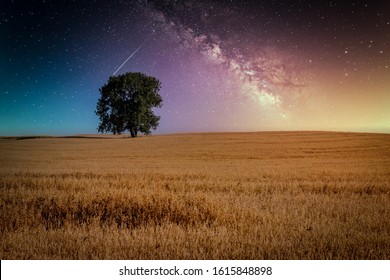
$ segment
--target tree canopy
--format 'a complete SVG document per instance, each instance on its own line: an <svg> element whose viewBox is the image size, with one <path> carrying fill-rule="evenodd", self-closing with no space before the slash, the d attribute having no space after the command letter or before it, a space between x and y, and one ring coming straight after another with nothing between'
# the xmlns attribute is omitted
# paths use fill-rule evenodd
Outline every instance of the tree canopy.
<svg viewBox="0 0 390 280"><path fill-rule="evenodd" d="M100 122L98 131L102 133L107 132L111 132L115 134L121 134L128 130L132 137L136 137L139 132L146 134L151 134L151 129L155 130L159 124L160 116L156 116L151 108L162 106L162 98L159 94L161 84L159 80L153 77L137 72L135 73L126 73L121 75L109 77L108 82L99 89L100 93L100 97L98 101L95 113L99 116Z"/></svg>

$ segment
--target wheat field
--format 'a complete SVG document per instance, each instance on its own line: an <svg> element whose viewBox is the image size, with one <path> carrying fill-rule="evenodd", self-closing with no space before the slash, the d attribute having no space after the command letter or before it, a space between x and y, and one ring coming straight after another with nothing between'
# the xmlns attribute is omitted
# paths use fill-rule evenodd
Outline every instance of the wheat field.
<svg viewBox="0 0 390 280"><path fill-rule="evenodd" d="M390 259L390 134L318 132L261 132L256 133L208 133L167 135L140 137L135 139L118 137L43 138L0 138L0 177L1 205L0 218L1 238L0 259L273 259Z"/></svg>

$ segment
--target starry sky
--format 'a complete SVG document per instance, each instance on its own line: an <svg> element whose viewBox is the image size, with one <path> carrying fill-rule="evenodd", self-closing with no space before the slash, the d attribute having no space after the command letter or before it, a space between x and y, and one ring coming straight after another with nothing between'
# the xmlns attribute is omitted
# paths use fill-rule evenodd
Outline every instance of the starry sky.
<svg viewBox="0 0 390 280"><path fill-rule="evenodd" d="M3 0L0 9L0 135L67 135L97 133L98 119L94 112L99 95L99 89L113 73L141 72L158 78L162 84L163 107L154 110L161 118L156 134L181 132L216 131L315 130L382 132L390 133L390 1L316 1L294 0L267 1L163 0L97 1Z"/></svg>

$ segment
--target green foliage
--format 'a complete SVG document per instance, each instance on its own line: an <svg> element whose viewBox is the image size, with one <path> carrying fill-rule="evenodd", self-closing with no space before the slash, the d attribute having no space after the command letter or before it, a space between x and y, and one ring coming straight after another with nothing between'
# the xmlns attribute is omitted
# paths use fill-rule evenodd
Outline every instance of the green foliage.
<svg viewBox="0 0 390 280"><path fill-rule="evenodd" d="M162 98L158 93L160 89L161 85L160 81L154 77L148 76L142 73L126 73L122 75L110 77L107 84L103 85L99 90L101 95L98 101L95 113L99 116L100 122L98 129L99 132L111 132L115 134L121 134L126 131L129 131L132 137L136 137L138 132L145 134L150 134L152 129L156 129L159 123L160 117L155 115L151 108L162 106Z"/></svg>

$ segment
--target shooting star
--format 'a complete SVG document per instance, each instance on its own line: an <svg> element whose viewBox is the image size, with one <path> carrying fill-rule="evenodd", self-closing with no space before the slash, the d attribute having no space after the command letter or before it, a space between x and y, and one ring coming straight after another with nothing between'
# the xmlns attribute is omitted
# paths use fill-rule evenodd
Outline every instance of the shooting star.
<svg viewBox="0 0 390 280"><path fill-rule="evenodd" d="M147 41L144 41L129 57L125 60L113 74L113 76L125 65L127 61L137 53L145 43Z"/></svg>

